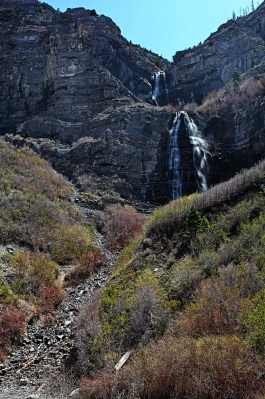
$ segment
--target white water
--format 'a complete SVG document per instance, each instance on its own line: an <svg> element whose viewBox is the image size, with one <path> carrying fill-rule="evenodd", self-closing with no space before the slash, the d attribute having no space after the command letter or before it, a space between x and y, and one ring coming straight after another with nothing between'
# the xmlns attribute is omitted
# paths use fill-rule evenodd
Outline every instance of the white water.
<svg viewBox="0 0 265 399"><path fill-rule="evenodd" d="M201 135L196 125L192 119L189 115L185 113L184 119L185 125L188 131L190 140L193 147L193 164L195 169L197 182L198 187L200 191L206 191L208 188L207 180L208 168L207 156L210 155L209 146L206 140L205 140L200 137Z"/></svg>
<svg viewBox="0 0 265 399"><path fill-rule="evenodd" d="M160 105L166 105L162 103L165 102L167 102L167 96L168 92L166 82L166 76L165 72L162 71L154 73L154 78L155 82L154 85L154 89L152 93L152 99L155 104L155 105L159 106ZM165 100L164 102L163 100L163 96Z"/></svg>
<svg viewBox="0 0 265 399"><path fill-rule="evenodd" d="M211 153L207 141L201 138L201 134L191 117L186 112L182 111L176 114L172 127L169 131L169 137L167 155L167 161L168 169L167 178L173 200L179 197L182 195L182 185L181 156L178 144L178 138L181 121L181 116L184 117L184 124L193 148L193 163L195 171L196 182L200 191L206 191L208 188L207 180L208 168L208 163L207 158Z"/></svg>

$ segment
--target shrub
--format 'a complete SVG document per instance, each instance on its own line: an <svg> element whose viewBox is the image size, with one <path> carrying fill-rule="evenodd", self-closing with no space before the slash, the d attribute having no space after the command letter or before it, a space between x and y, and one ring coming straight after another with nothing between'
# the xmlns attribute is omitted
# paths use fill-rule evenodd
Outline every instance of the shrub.
<svg viewBox="0 0 265 399"><path fill-rule="evenodd" d="M97 248L90 251L80 255L76 261L77 265L66 275L65 280L65 285L74 285L79 283L90 277L93 273L105 264L106 264L106 257L104 253L99 249Z"/></svg>
<svg viewBox="0 0 265 399"><path fill-rule="evenodd" d="M99 358L103 357L103 350L105 349L100 343L96 344L95 341L102 327L102 323L100 319L99 312L99 298L100 292L97 290L91 298L82 308L76 320L75 331L76 329L76 336L75 345L77 349L78 353L78 369L80 373L84 374L88 372L88 368L95 364L99 363ZM91 345L93 341L94 345Z"/></svg>
<svg viewBox="0 0 265 399"><path fill-rule="evenodd" d="M128 326L124 338L124 343L126 347L136 346L141 341L141 345L145 345L149 342L151 338L163 334L166 326L169 314L167 307L167 298L164 291L160 286L158 280L151 270L145 269L136 279L132 294L132 298L129 302L131 305L128 311Z"/></svg>
<svg viewBox="0 0 265 399"><path fill-rule="evenodd" d="M108 207L106 213L107 239L108 245L111 249L116 250L120 250L128 244L139 234L143 231L143 227L145 220L145 216L137 212L133 207L129 206L123 206L119 204Z"/></svg>
<svg viewBox="0 0 265 399"><path fill-rule="evenodd" d="M61 264L69 263L86 254L90 250L91 244L91 232L89 228L85 228L82 224L77 223L71 226L63 226L57 230L57 234L53 241L50 245L52 254L52 258L57 262Z"/></svg>
<svg viewBox="0 0 265 399"><path fill-rule="evenodd" d="M261 161L256 165L248 170L244 170L239 174L228 181L217 185L202 193L176 199L165 206L155 211L150 219L147 227L146 236L151 237L153 236L161 239L163 236L167 239L171 238L175 233L182 232L178 235L180 240L183 236L183 231L184 224L187 219L190 212L193 207L198 210L203 218L203 213L208 209L230 203L251 190L254 191L258 191L265 178L265 161Z"/></svg>
<svg viewBox="0 0 265 399"><path fill-rule="evenodd" d="M220 276L203 281L200 288L196 292L196 300L183 311L178 320L178 333L194 337L198 337L208 335L217 335L234 334L240 329L237 321L242 305L243 293L240 289L240 285L237 276L236 268L232 265L220 270Z"/></svg>
<svg viewBox="0 0 265 399"><path fill-rule="evenodd" d="M253 77L249 77L242 81L238 71L235 67L232 77L232 79L225 87L210 93L205 97L201 105L197 105L193 103L187 105L183 108L187 111L195 111L204 115L208 118L223 115L228 112L236 112L243 106L257 96L263 94L265 90L265 78L264 74L260 79L254 79Z"/></svg>
<svg viewBox="0 0 265 399"><path fill-rule="evenodd" d="M140 351L129 365L125 366L121 371L119 378L119 392L127 391L127 397L161 399L167 399L171 397L182 399L182 398L197 399L205 398L210 399L244 399L264 388L264 382L259 369L259 363L253 356L247 346L238 337L217 337L209 336L197 340L189 338L183 338L179 339L166 337L155 343L148 349Z"/></svg>
<svg viewBox="0 0 265 399"><path fill-rule="evenodd" d="M165 272L161 279L162 285L167 293L170 300L175 300L184 303L189 299L193 292L200 282L202 278L200 268L198 268L195 261L192 257L187 255L174 264L170 270Z"/></svg>
<svg viewBox="0 0 265 399"><path fill-rule="evenodd" d="M27 250L24 249L16 251L14 255L10 255L9 259L11 264L14 268L18 276L24 283L24 288L26 293L35 295L39 293L45 287L51 286L55 281L57 269L57 264L50 259L49 255L43 253L37 252L31 252Z"/></svg>
<svg viewBox="0 0 265 399"><path fill-rule="evenodd" d="M169 308L166 296L164 292L159 285L158 280L152 271L145 269L137 275L129 270L116 277L112 278L105 289L98 298L93 297L91 302L84 306L83 310L79 318L77 327L78 335L76 344L80 355L82 370L89 359L89 364L92 369L97 369L106 364L106 358L114 353L119 354L133 346L142 345L146 345L152 338L163 334L165 330L169 314Z"/></svg>
<svg viewBox="0 0 265 399"><path fill-rule="evenodd" d="M75 206L71 201L73 194L73 187L64 178L54 171L50 165L27 148L16 149L0 139L0 220L1 243L11 242L26 245L36 251L41 251L45 252L54 251L56 259L61 262L65 260L62 251L67 259L73 259L83 243L89 241L89 231L80 223L81 217Z"/></svg>
<svg viewBox="0 0 265 399"><path fill-rule="evenodd" d="M251 299L247 299L244 304L240 317L241 322L246 328L246 338L247 342L259 352L265 355L265 286Z"/></svg>
<svg viewBox="0 0 265 399"><path fill-rule="evenodd" d="M41 309L42 312L53 312L58 306L65 298L66 294L62 287L55 285L54 285L50 287L46 287L40 292L39 297Z"/></svg>
<svg viewBox="0 0 265 399"><path fill-rule="evenodd" d="M26 329L26 325L25 323L27 315L26 312L15 305L4 306L0 307L0 361L3 361L5 356L6 356L11 348L11 345L15 344L21 341L21 339L24 334Z"/></svg>
<svg viewBox="0 0 265 399"><path fill-rule="evenodd" d="M114 373L109 371L103 371L95 375L92 375L88 377L83 377L79 382L81 393L81 399L103 399L110 398L114 397L115 377Z"/></svg>

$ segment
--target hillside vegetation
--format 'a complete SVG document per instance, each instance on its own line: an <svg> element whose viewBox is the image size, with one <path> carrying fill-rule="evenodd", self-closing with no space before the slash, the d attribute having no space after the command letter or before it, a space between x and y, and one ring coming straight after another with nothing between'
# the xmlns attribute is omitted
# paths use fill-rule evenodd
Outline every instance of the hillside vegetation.
<svg viewBox="0 0 265 399"><path fill-rule="evenodd" d="M19 342L26 328L26 319L34 314L53 314L56 307L65 297L65 293L62 287L57 283L60 265L73 264L78 272L82 271L82 277L86 277L93 272L94 267L104 262L104 257L92 245L92 229L84 220L72 201L74 197L74 191L72 185L53 170L51 166L27 148L17 149L1 140L0 145L0 235L1 251L0 284L0 361L4 358L10 349L12 344Z"/></svg>
<svg viewBox="0 0 265 399"><path fill-rule="evenodd" d="M255 77L246 75L241 77L237 69L235 69L231 81L222 88L212 92L205 96L200 106L196 102L188 103L184 108L186 112L194 111L209 119L215 116L225 115L230 112L236 112L247 104L256 97L265 94L265 78L264 74L256 74Z"/></svg>
<svg viewBox="0 0 265 399"><path fill-rule="evenodd" d="M79 335L76 344L79 351L79 368L84 377L81 382L84 398L108 398L124 396L131 398L229 398L263 398L265 393L264 379L265 343L265 259L264 255L265 237L265 161L237 175L229 181L212 188L207 192L178 199L155 211L147 223L145 233L123 250L106 288L85 306L78 322ZM128 349L134 353L117 375L113 366Z"/></svg>

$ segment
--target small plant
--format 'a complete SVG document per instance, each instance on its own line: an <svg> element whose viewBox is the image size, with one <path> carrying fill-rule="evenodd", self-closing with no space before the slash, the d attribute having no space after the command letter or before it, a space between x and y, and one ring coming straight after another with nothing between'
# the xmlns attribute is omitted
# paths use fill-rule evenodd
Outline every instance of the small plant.
<svg viewBox="0 0 265 399"><path fill-rule="evenodd" d="M210 226L209 222L206 217L201 214L195 206L192 206L187 216L186 222L187 226L187 227L192 237L194 238L198 232L205 230L207 230Z"/></svg>
<svg viewBox="0 0 265 399"><path fill-rule="evenodd" d="M234 85L239 86L241 82L241 79L239 71L237 68L235 68L232 75L232 81Z"/></svg>
<svg viewBox="0 0 265 399"><path fill-rule="evenodd" d="M246 328L246 339L248 343L264 356L265 352L265 306L264 302L265 298L265 286L251 299L246 299L240 317L241 322Z"/></svg>
<svg viewBox="0 0 265 399"><path fill-rule="evenodd" d="M13 293L8 284L5 283L0 286L0 303L3 302L8 302L13 301L14 297Z"/></svg>

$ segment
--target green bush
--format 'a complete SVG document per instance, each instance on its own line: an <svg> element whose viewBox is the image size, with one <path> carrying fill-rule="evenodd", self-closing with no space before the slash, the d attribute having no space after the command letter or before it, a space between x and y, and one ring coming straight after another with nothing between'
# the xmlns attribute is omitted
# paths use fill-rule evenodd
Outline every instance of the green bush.
<svg viewBox="0 0 265 399"><path fill-rule="evenodd" d="M50 247L53 259L57 262L63 264L67 263L72 262L80 257L85 255L87 252L91 250L91 229L82 225L78 223L76 223L71 226L60 226L57 230L53 241L51 242Z"/></svg>
<svg viewBox="0 0 265 399"><path fill-rule="evenodd" d="M27 250L23 249L15 252L14 255L10 255L9 258L10 263L18 277L23 283L23 286L25 290L25 293L30 294L36 295L37 294L46 287L48 287L54 284L58 267L56 263L50 259L49 255L43 253L37 252L31 252ZM22 283L19 287L22 288Z"/></svg>
<svg viewBox="0 0 265 399"><path fill-rule="evenodd" d="M256 350L264 355L265 353L265 286L251 299L250 298L246 299L245 303L240 316L240 319L242 323L247 329L245 337L247 342Z"/></svg>

